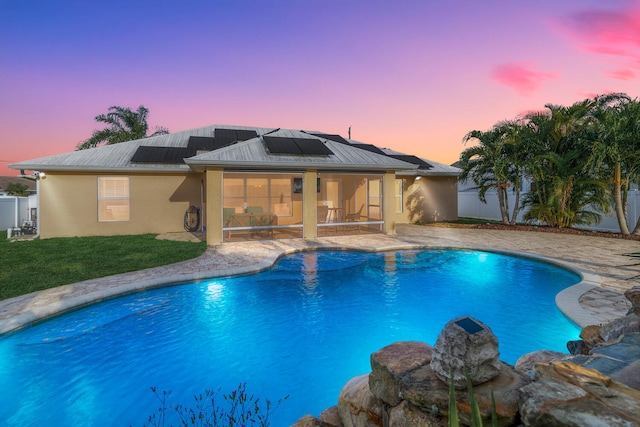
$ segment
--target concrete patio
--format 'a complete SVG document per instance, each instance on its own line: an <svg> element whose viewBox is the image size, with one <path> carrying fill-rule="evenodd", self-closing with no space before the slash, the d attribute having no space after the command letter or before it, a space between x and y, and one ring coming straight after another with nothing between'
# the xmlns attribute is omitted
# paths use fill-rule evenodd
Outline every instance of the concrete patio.
<svg viewBox="0 0 640 427"><path fill-rule="evenodd" d="M343 249L377 251L419 248L461 248L494 251L528 256L570 268L582 275L582 282L563 291L557 296L556 301L561 310L580 326L605 323L626 314L631 304L624 298L623 291L639 284L640 266L631 266L634 260L623 254L640 251L640 246L637 241L598 237L530 232L437 227L410 225L399 225L395 236L371 235L328 237L310 241L300 239L234 243L229 243L209 248L203 255L195 259L171 265L81 282L0 301L0 334L12 331L28 324L99 300L145 289L215 277L250 273L269 268L281 255L303 250L324 249ZM195 238L187 232L178 238Z"/></svg>

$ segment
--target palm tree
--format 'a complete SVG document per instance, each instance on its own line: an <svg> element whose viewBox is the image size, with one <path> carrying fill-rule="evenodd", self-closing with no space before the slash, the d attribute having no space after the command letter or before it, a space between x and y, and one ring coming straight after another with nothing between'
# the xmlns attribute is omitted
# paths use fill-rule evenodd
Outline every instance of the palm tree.
<svg viewBox="0 0 640 427"><path fill-rule="evenodd" d="M509 211L508 188L513 184L519 185L518 173L514 171L513 151L509 138L511 128L506 124L498 124L488 131L473 130L463 137L463 143L476 139L480 144L465 149L460 156L459 166L462 170L458 180L465 182L470 178L478 187L480 200L486 204L486 194L489 190L496 189L502 221L506 224L510 224ZM513 217L514 222L517 215L518 201L516 201Z"/></svg>
<svg viewBox="0 0 640 427"><path fill-rule="evenodd" d="M613 195L614 209L621 233L626 235L630 234L626 216L627 196L631 181L639 176L640 172L640 101L631 99L625 94L617 93L595 97L596 106L594 113L597 123L594 134L594 142L589 162L591 169L602 176L604 181L610 183ZM634 233L640 234L640 217Z"/></svg>
<svg viewBox="0 0 640 427"><path fill-rule="evenodd" d="M528 141L532 154L527 163L527 169L534 184L534 188L523 200L523 205L529 208L525 215L525 219L542 221L553 227L570 227L575 224L592 224L600 221L600 215L596 212L592 212L589 208L604 212L608 210L606 199L606 188L586 167L590 143L588 132L593 122L592 114L594 101L587 99L567 107L547 104L544 111L526 115L530 133Z"/></svg>
<svg viewBox="0 0 640 427"><path fill-rule="evenodd" d="M108 124L107 128L100 130L94 130L90 138L78 144L76 150L82 150L92 148L101 144L108 145L169 133L168 129L161 127L156 127L156 131L152 135L147 135L148 129L147 119L149 112L147 108L141 105L135 112L128 108L116 106L109 107L107 115L102 114L95 117L96 122Z"/></svg>

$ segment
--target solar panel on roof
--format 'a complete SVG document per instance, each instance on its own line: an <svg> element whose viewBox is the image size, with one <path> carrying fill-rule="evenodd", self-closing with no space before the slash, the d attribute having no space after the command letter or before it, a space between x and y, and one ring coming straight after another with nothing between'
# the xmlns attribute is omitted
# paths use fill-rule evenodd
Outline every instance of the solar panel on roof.
<svg viewBox="0 0 640 427"><path fill-rule="evenodd" d="M354 146L361 149L378 154L386 155L385 154L385 153L377 147L371 144L351 144Z"/></svg>
<svg viewBox="0 0 640 427"><path fill-rule="evenodd" d="M179 164L184 162L184 157L191 157L191 154L187 148L177 147L168 147L167 151L165 156L164 163Z"/></svg>
<svg viewBox="0 0 640 427"><path fill-rule="evenodd" d="M216 128L214 131L214 136L217 146L222 147L233 143L237 141L236 136L235 130L231 129L222 129Z"/></svg>
<svg viewBox="0 0 640 427"><path fill-rule="evenodd" d="M350 143L341 136L337 134L333 134L313 133L308 133L311 135L327 139L336 142L343 144L351 145Z"/></svg>
<svg viewBox="0 0 640 427"><path fill-rule="evenodd" d="M215 141L213 137L191 136L190 135L188 143L188 148L190 152L194 153L199 150L211 150L215 149Z"/></svg>
<svg viewBox="0 0 640 427"><path fill-rule="evenodd" d="M413 164L418 165L419 169L423 169L424 170L433 168L433 166L421 159L416 156L412 155L389 155L389 158L390 157Z"/></svg>
<svg viewBox="0 0 640 427"><path fill-rule="evenodd" d="M294 138L294 142L298 145L303 154L314 155L329 155L334 153L319 140L315 139L299 138Z"/></svg>
<svg viewBox="0 0 640 427"><path fill-rule="evenodd" d="M255 138L259 135L257 133L255 130L251 130L237 129L236 131L236 135L237 141L244 141Z"/></svg>
<svg viewBox="0 0 640 427"><path fill-rule="evenodd" d="M272 154L292 154L315 155L329 155L334 153L318 139L280 137L262 136L268 150Z"/></svg>
<svg viewBox="0 0 640 427"><path fill-rule="evenodd" d="M131 162L136 163L167 163L176 164L183 163L183 159L188 156L189 153L187 148L173 147L158 147L140 146L131 158Z"/></svg>
<svg viewBox="0 0 640 427"><path fill-rule="evenodd" d="M217 128L214 131L215 144L213 149L217 149L225 147L239 141L243 141L248 140L259 136L255 130L233 129L229 129Z"/></svg>
<svg viewBox="0 0 640 427"><path fill-rule="evenodd" d="M299 147L292 138L278 137L267 136L263 136L263 139L269 152L272 154L303 154Z"/></svg>
<svg viewBox="0 0 640 427"><path fill-rule="evenodd" d="M132 157L130 162L139 163L163 163L166 156L167 147L158 147L140 146L136 151Z"/></svg>

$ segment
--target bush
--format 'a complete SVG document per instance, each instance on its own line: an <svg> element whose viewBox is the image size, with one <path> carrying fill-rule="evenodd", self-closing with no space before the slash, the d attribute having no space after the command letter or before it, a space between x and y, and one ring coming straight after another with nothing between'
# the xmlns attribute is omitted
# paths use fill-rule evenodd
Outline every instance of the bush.
<svg viewBox="0 0 640 427"><path fill-rule="evenodd" d="M280 399L273 405L270 400L265 400L265 406L261 407L260 399L246 393L246 383L241 383L235 390L228 394L222 394L222 403L219 398L220 389L216 392L207 389L204 394L194 395L194 407L189 407L179 404L175 406L167 402L172 391L159 393L155 387L150 388L161 404L157 413L150 416L145 426L154 427L163 427L171 419L179 419L179 425L185 427L189 426L210 427L246 427L250 426L269 427L269 417L279 406L282 402L288 399L288 395ZM167 409L174 409L174 413L167 413Z"/></svg>

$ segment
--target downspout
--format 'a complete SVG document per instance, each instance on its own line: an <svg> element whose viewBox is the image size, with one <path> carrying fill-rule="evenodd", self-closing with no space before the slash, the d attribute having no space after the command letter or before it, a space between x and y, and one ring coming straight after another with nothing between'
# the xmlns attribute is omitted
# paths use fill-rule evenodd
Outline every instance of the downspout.
<svg viewBox="0 0 640 427"><path fill-rule="evenodd" d="M19 200L18 196L14 196L14 228L18 228L19 218Z"/></svg>
<svg viewBox="0 0 640 427"><path fill-rule="evenodd" d="M35 235L33 235L33 239L39 238L40 234L40 209L41 211L40 202L40 179L45 177L45 172L34 171L34 173L29 176L24 174L24 170L20 170L20 177L31 180L35 180L36 184L36 197L37 205L36 230L37 230ZM16 213L16 222L17 220L17 211Z"/></svg>
<svg viewBox="0 0 640 427"><path fill-rule="evenodd" d="M37 202L36 219L36 233L33 237L33 239L38 239L40 235L40 220L41 216L40 195L40 174L38 173L36 181L36 198Z"/></svg>
<svg viewBox="0 0 640 427"><path fill-rule="evenodd" d="M206 231L206 225L205 227L206 221L206 215L204 203L204 180L201 180L201 202L200 206L201 224L201 230L199 230L203 232Z"/></svg>

